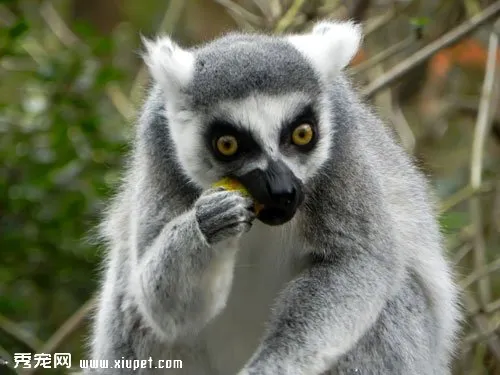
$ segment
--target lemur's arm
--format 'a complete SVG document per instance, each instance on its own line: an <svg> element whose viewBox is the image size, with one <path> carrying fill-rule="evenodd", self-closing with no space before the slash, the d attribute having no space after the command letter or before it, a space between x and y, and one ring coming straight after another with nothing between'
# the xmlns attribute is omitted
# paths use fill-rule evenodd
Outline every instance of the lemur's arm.
<svg viewBox="0 0 500 375"><path fill-rule="evenodd" d="M277 374L300 375L319 375L327 371L339 356L347 352L376 320L388 297L392 286L397 283L396 276L401 267L396 262L393 252L388 248L376 255L370 253L370 249L361 249L353 248L343 252L343 257L317 260L300 276L288 284L275 305L267 332L261 344L239 375L272 375Z"/></svg>
<svg viewBox="0 0 500 375"><path fill-rule="evenodd" d="M149 324L164 336L164 340L172 342L182 336L196 333L224 307L231 287L235 252L237 248L233 240L240 234L248 230L254 215L248 208L253 202L237 193L219 190L210 190L201 196L191 209L167 223L146 249L136 249L137 264L133 267L132 290L137 300L138 307ZM138 233L136 244L146 243Z"/></svg>

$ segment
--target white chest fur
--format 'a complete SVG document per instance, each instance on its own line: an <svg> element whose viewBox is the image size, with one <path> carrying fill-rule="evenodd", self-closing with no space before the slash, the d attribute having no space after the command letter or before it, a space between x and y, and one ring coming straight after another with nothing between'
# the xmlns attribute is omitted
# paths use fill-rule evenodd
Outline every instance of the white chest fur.
<svg viewBox="0 0 500 375"><path fill-rule="evenodd" d="M235 374L251 356L264 332L266 322L269 317L270 309L275 298L284 285L288 281L296 274L300 267L290 256L295 251L292 226L270 227L256 222L251 230L240 239L240 249L237 256L231 290L226 306L223 310L205 329L201 338L206 344L212 364L220 375L226 375Z"/></svg>

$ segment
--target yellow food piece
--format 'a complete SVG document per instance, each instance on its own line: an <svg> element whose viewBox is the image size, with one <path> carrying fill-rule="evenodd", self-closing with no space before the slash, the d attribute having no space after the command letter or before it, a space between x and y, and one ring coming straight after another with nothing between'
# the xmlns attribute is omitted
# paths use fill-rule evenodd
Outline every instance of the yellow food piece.
<svg viewBox="0 0 500 375"><path fill-rule="evenodd" d="M247 189L238 181L231 178L226 177L213 184L213 187L221 187L227 190L232 191L240 191L243 195L247 196L251 196L250 195ZM254 206L254 210L257 215L264 207L263 205L255 201Z"/></svg>

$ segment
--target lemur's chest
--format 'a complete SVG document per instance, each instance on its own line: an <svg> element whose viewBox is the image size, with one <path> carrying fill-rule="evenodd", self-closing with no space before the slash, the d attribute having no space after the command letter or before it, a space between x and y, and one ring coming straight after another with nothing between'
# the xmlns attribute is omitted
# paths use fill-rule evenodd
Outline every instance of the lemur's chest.
<svg viewBox="0 0 500 375"><path fill-rule="evenodd" d="M208 326L203 335L214 366L220 375L233 374L248 360L258 344L263 332L270 313L270 308L278 293L295 274L300 271L301 265L292 260L291 254L297 251L294 242L292 230L265 226L260 223L256 223L250 232L241 239L240 246L235 267L231 291L225 308L215 320Z"/></svg>

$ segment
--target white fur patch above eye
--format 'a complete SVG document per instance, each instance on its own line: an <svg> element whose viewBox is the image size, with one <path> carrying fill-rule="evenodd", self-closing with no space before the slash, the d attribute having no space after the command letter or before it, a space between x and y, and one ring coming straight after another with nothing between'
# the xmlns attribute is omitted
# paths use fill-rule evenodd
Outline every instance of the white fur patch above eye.
<svg viewBox="0 0 500 375"><path fill-rule="evenodd" d="M143 57L146 64L154 80L158 82L167 93L171 93L178 92L179 89L187 85L192 78L195 66L195 58L192 53L182 48L173 41L168 36L162 36L154 40L149 40L143 37L141 38L146 49L146 52Z"/></svg>
<svg viewBox="0 0 500 375"><path fill-rule="evenodd" d="M290 35L286 37L313 65L325 80L329 81L338 74L341 70L347 66L358 50L362 40L362 32L360 26L352 22L341 22L321 21L314 26L310 33L299 35Z"/></svg>

